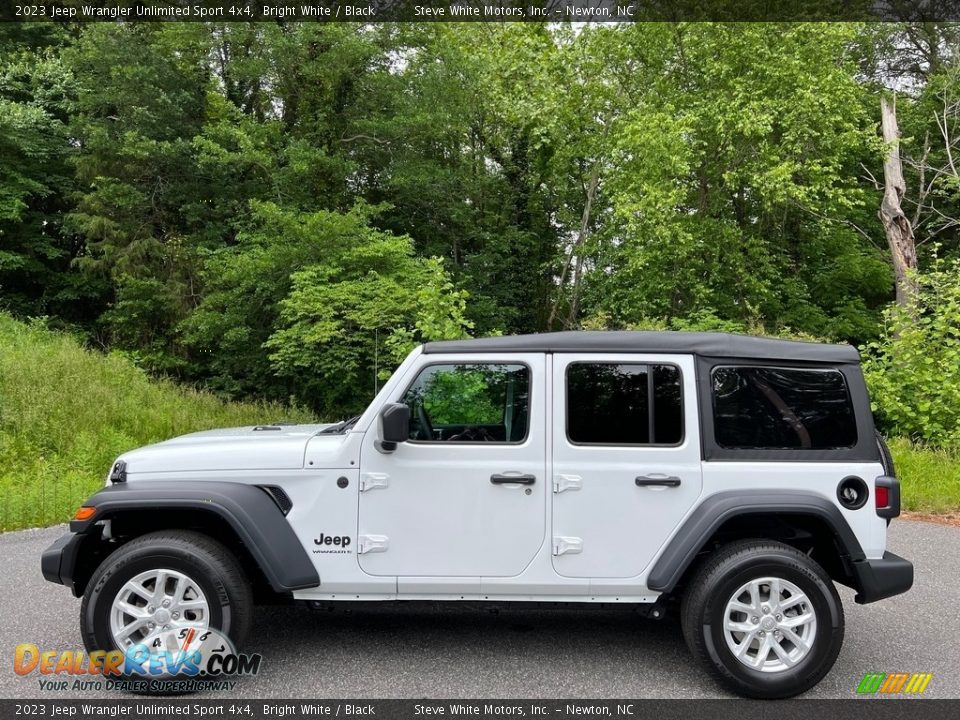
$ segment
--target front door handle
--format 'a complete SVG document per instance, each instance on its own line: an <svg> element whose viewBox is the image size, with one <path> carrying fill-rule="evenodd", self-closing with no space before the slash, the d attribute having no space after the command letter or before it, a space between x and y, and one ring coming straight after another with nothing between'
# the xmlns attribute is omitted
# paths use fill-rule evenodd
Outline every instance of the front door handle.
<svg viewBox="0 0 960 720"><path fill-rule="evenodd" d="M658 477L648 476L638 476L635 480L637 486L642 487L654 487L658 486L665 487L678 487L681 483L681 479L676 476L662 476Z"/></svg>
<svg viewBox="0 0 960 720"><path fill-rule="evenodd" d="M502 474L495 474L490 476L490 482L494 484L518 484L531 485L535 483L535 476L531 474L518 474L514 475Z"/></svg>

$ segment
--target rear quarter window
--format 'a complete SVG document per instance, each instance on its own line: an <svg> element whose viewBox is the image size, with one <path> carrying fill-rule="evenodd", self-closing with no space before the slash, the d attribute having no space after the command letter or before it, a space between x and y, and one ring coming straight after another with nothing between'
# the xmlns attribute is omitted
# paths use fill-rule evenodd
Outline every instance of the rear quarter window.
<svg viewBox="0 0 960 720"><path fill-rule="evenodd" d="M715 440L718 446L730 449L783 449L818 450L850 448L857 444L857 430L854 410L845 378L839 370L750 366L721 366L713 369L711 376Z"/></svg>

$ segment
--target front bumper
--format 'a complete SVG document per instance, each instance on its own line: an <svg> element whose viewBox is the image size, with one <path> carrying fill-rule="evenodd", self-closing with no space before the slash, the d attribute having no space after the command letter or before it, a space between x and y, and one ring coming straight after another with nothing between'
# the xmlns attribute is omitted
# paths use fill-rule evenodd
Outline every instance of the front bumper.
<svg viewBox="0 0 960 720"><path fill-rule="evenodd" d="M46 580L63 585L71 589L76 597L82 594L83 588L75 587L75 576L81 547L86 537L73 533L69 533L60 537L41 554L41 571Z"/></svg>
<svg viewBox="0 0 960 720"><path fill-rule="evenodd" d="M881 559L867 559L859 561L853 563L853 570L856 577L858 592L855 598L856 602L862 604L870 603L903 593L910 589L913 583L914 570L911 562L890 552L885 552Z"/></svg>

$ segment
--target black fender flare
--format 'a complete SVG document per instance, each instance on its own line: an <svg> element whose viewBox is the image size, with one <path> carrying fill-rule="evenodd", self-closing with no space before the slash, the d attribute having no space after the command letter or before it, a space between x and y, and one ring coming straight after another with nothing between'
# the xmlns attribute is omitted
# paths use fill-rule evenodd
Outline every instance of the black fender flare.
<svg viewBox="0 0 960 720"><path fill-rule="evenodd" d="M319 586L320 579L310 557L282 512L268 493L256 485L231 482L142 481L114 484L96 493L83 504L97 510L90 519L82 521L75 520L70 523L70 530L77 535L86 535L101 521L115 517L127 511L163 509L189 509L212 513L223 519L241 540L275 592L286 592Z"/></svg>
<svg viewBox="0 0 960 720"><path fill-rule="evenodd" d="M842 550L851 563L860 563L865 560L865 555L857 538L838 507L822 495L800 491L776 490L756 492L749 495L740 490L720 492L709 496L692 512L667 544L648 575L647 586L652 590L665 593L672 591L695 558L715 532L727 521L739 515L764 513L812 516L824 521L831 528Z"/></svg>

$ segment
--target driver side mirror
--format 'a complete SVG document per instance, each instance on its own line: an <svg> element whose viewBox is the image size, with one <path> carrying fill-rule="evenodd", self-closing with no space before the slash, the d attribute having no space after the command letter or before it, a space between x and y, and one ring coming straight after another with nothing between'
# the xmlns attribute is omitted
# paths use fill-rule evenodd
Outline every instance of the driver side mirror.
<svg viewBox="0 0 960 720"><path fill-rule="evenodd" d="M410 424L410 407L403 403L394 403L386 406L380 413L381 427L381 441L378 448L385 452L393 452L399 443L409 440Z"/></svg>

